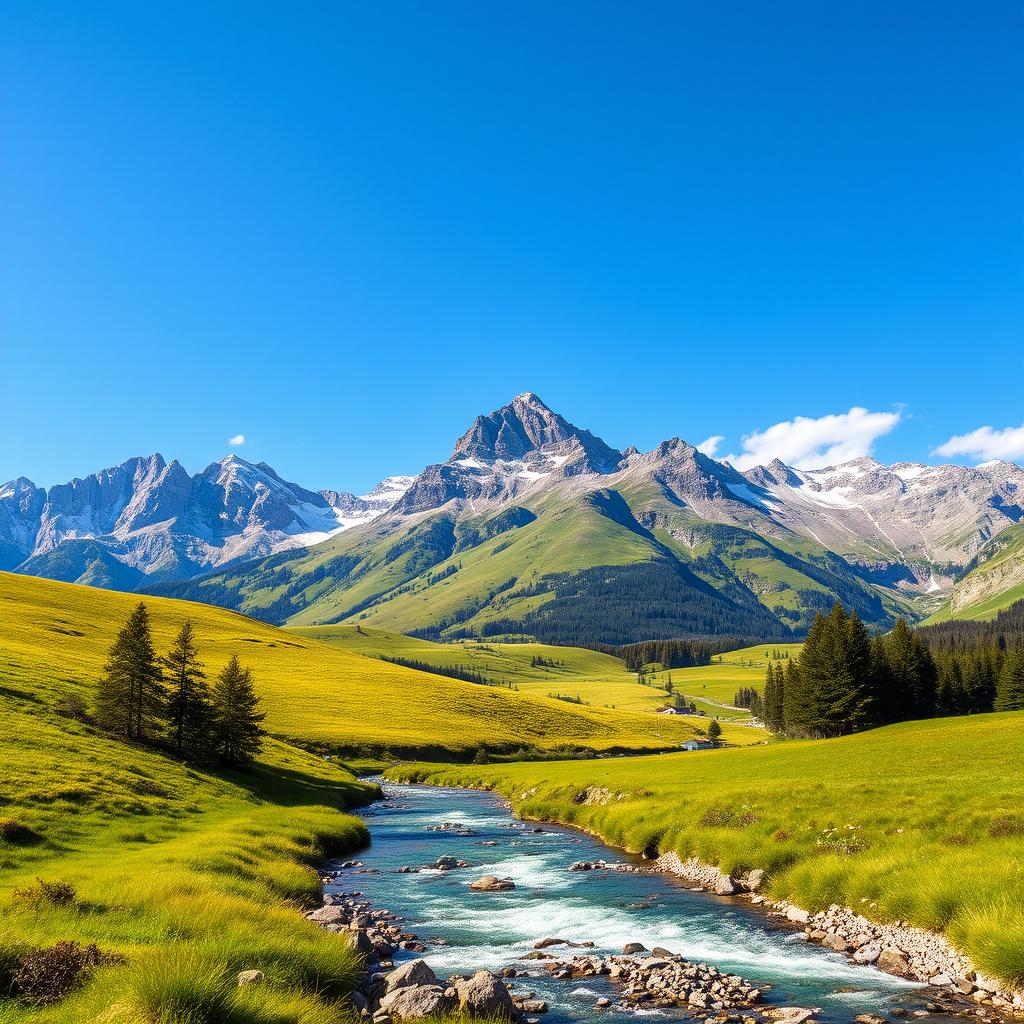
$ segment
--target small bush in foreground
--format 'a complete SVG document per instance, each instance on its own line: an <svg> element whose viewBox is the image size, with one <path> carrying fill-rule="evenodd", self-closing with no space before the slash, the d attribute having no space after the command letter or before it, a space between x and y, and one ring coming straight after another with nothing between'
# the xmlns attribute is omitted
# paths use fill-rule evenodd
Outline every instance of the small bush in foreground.
<svg viewBox="0 0 1024 1024"><path fill-rule="evenodd" d="M58 907L70 906L75 901L76 893L75 887L70 883L59 880L49 881L37 878L36 883L23 890L14 890L14 900L19 903L29 905L38 910L47 905Z"/></svg>
<svg viewBox="0 0 1024 1024"><path fill-rule="evenodd" d="M22 845L34 842L41 838L39 834L16 818L12 817L0 817L0 840L8 843Z"/></svg>
<svg viewBox="0 0 1024 1024"><path fill-rule="evenodd" d="M23 956L17 968L13 973L10 986L12 994L33 1005L45 1005L57 1002L85 981L95 967L105 964L120 962L121 958L104 953L94 944L84 946L72 941L61 941L52 946L31 950Z"/></svg>
<svg viewBox="0 0 1024 1024"><path fill-rule="evenodd" d="M87 721L89 717L87 704L81 696L75 693L63 695L54 705L54 710L59 716L79 721Z"/></svg>

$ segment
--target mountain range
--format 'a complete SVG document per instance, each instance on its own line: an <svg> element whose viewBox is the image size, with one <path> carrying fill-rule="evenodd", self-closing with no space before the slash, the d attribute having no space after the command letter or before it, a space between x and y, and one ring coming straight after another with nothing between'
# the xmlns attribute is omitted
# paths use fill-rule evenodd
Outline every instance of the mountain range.
<svg viewBox="0 0 1024 1024"><path fill-rule="evenodd" d="M313 492L282 479L266 463L251 464L232 454L191 477L178 461L167 462L155 453L44 490L22 477L0 486L0 569L128 591L149 581L186 579L207 571L288 548L309 546L344 530L368 522L391 507L412 481L408 477L389 477L364 497L331 490Z"/></svg>
<svg viewBox="0 0 1024 1024"><path fill-rule="evenodd" d="M337 491L309 491L280 479L270 467L229 457L190 478L177 462L143 458L45 493L22 479L0 488L0 558L17 571L125 589L149 590L225 605L277 623L312 624L351 620L438 639L516 633L555 643L618 643L652 637L719 634L782 638L803 632L816 612L840 599L879 629L901 614L916 619L951 606L986 566L1001 567L979 590L990 605L1003 579L1011 589L1021 582L1024 470L1006 461L971 467L898 463L889 467L867 457L815 470L795 469L777 461L742 472L673 437L648 452L615 449L525 392L495 412L477 417L446 458L413 478L393 476L363 498Z"/></svg>

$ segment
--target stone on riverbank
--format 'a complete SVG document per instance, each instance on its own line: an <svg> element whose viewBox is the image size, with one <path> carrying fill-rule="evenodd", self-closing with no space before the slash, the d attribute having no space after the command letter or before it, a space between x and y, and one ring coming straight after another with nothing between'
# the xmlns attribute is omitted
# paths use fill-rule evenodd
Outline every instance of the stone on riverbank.
<svg viewBox="0 0 1024 1024"><path fill-rule="evenodd" d="M516 1009L509 991L501 981L488 971L482 969L467 980L456 985L457 996L460 1009L471 1016L511 1018L516 1017Z"/></svg>
<svg viewBox="0 0 1024 1024"><path fill-rule="evenodd" d="M393 1018L400 1020L415 1020L455 1010L457 1000L438 985L411 985L396 989L382 997L380 1001L380 1008Z"/></svg>
<svg viewBox="0 0 1024 1024"><path fill-rule="evenodd" d="M385 979L385 988L388 993L404 987L409 987L423 985L439 985L439 980L434 972L423 959L415 959L404 964L387 975Z"/></svg>

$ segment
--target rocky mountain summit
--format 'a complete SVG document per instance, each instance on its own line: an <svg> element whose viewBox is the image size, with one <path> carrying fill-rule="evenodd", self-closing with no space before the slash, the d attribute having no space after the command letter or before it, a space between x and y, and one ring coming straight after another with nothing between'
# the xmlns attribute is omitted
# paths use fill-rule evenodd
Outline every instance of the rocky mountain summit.
<svg viewBox="0 0 1024 1024"><path fill-rule="evenodd" d="M178 461L166 462L160 454L130 459L120 465L44 490L23 477L0 486L0 568L69 581L131 589L142 580L186 579L213 568L321 541L345 529L367 522L391 507L409 483L409 477L389 478L363 498L336 491L313 492L283 479L266 463L252 464L231 454L191 477Z"/></svg>

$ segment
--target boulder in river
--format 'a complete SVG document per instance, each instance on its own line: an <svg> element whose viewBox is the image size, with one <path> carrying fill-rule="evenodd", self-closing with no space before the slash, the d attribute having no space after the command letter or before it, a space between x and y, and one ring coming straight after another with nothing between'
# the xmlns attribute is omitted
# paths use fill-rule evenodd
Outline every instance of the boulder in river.
<svg viewBox="0 0 1024 1024"><path fill-rule="evenodd" d="M469 888L476 891L491 892L496 892L509 891L517 888L510 878L499 878L493 875L485 875L480 878L470 883Z"/></svg>
<svg viewBox="0 0 1024 1024"><path fill-rule="evenodd" d="M469 866L465 860L461 860L451 855L443 855L436 860L432 867L444 871L467 867Z"/></svg>
<svg viewBox="0 0 1024 1024"><path fill-rule="evenodd" d="M471 1016L510 1019L516 1017L516 1009L507 988L497 977L485 970L481 970L465 981L458 984L456 988L460 1009Z"/></svg>
<svg viewBox="0 0 1024 1024"><path fill-rule="evenodd" d="M781 1024L802 1024L813 1019L817 1011L810 1009L795 1007L774 1007L762 1011L763 1017Z"/></svg>

